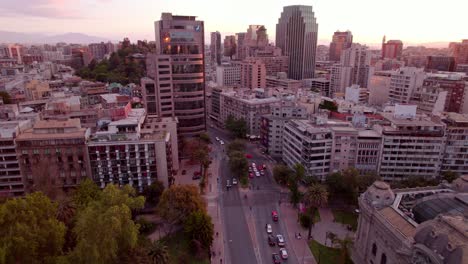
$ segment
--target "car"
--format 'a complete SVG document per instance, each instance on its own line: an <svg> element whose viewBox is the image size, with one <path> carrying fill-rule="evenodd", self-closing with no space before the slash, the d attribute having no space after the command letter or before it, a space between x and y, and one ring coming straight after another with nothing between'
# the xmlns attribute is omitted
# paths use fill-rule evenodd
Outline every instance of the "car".
<svg viewBox="0 0 468 264"><path fill-rule="evenodd" d="M232 179L232 184L235 185L239 184L238 183L237 179L235 178Z"/></svg>
<svg viewBox="0 0 468 264"><path fill-rule="evenodd" d="M265 173L263 169L262 171L260 171L261 176L262 175L265 175Z"/></svg>
<svg viewBox="0 0 468 264"><path fill-rule="evenodd" d="M258 170L262 170L263 168L263 166L259 165L257 167Z"/></svg>
<svg viewBox="0 0 468 264"><path fill-rule="evenodd" d="M272 226L269 224L267 224L265 225L266 231L269 235L270 234L272 233Z"/></svg>
<svg viewBox="0 0 468 264"><path fill-rule="evenodd" d="M280 254L274 253L272 255L273 263L275 264L279 264L281 263L281 259L279 255Z"/></svg>
<svg viewBox="0 0 468 264"><path fill-rule="evenodd" d="M253 173L249 173L249 178L254 178L254 174Z"/></svg>
<svg viewBox="0 0 468 264"><path fill-rule="evenodd" d="M220 141L220 138L218 137L214 138L217 140L215 141Z"/></svg>
<svg viewBox="0 0 468 264"><path fill-rule="evenodd" d="M278 246L282 246L281 247L285 246L285 242L284 238L281 234L277 234L276 239L277 237L277 242Z"/></svg>
<svg viewBox="0 0 468 264"><path fill-rule="evenodd" d="M268 244L271 246L275 246L276 242L275 244L275 238L274 236L270 234L269 236L268 234Z"/></svg>
<svg viewBox="0 0 468 264"><path fill-rule="evenodd" d="M266 169L266 164L264 164L262 165L263 169Z"/></svg>
<svg viewBox="0 0 468 264"><path fill-rule="evenodd" d="M229 180L227 180L227 183L226 186L228 190L231 186L231 184Z"/></svg>
<svg viewBox="0 0 468 264"><path fill-rule="evenodd" d="M224 145L224 141L222 140L220 140L220 144L223 145Z"/></svg>
<svg viewBox="0 0 468 264"><path fill-rule="evenodd" d="M248 172L252 172L252 168L250 166L248 170L250 171Z"/></svg>
<svg viewBox="0 0 468 264"><path fill-rule="evenodd" d="M277 211L272 211L271 216L272 214L272 220L275 222L277 222L279 218L278 215Z"/></svg>
<svg viewBox="0 0 468 264"><path fill-rule="evenodd" d="M279 250L281 258L284 260L288 259L288 254L286 249L284 248L280 248L280 252Z"/></svg>
<svg viewBox="0 0 468 264"><path fill-rule="evenodd" d="M260 177L260 173L257 171L256 170L255 175L258 177Z"/></svg>
<svg viewBox="0 0 468 264"><path fill-rule="evenodd" d="M256 168L256 164L254 163L251 164L252 168Z"/></svg>
<svg viewBox="0 0 468 264"><path fill-rule="evenodd" d="M201 175L197 174L199 175L195 175L195 173L192 177L193 180L196 180L201 179Z"/></svg>

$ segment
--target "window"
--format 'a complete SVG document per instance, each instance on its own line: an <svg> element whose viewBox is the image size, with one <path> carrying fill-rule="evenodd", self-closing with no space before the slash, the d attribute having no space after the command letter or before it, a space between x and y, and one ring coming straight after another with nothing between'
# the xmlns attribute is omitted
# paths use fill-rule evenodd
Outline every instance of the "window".
<svg viewBox="0 0 468 264"><path fill-rule="evenodd" d="M382 254L380 264L386 264L387 260L386 255L384 254Z"/></svg>
<svg viewBox="0 0 468 264"><path fill-rule="evenodd" d="M372 248L372 255L375 256L376 256L377 251L377 247L375 243L373 243Z"/></svg>

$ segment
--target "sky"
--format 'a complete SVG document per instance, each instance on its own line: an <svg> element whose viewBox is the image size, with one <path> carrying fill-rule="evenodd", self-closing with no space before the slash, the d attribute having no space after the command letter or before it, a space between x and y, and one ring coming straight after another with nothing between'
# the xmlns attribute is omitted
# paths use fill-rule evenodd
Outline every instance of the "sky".
<svg viewBox="0 0 468 264"><path fill-rule="evenodd" d="M120 40L127 36L133 41L139 39L154 40L154 21L160 19L162 11L180 15L194 15L205 22L205 34L208 41L210 31L220 31L224 35L246 31L249 24L260 24L266 26L270 39L274 42L275 28L283 6L299 4L312 6L319 25L319 43L329 43L335 30L352 30L355 42L370 44L380 43L384 34L390 39L399 39L406 43L421 43L459 41L464 38L468 39L468 23L466 19L466 10L468 10L468 0L446 0L442 1L430 0L313 0L296 1L288 0L121 0L0 0L0 30L5 31L57 34L74 32Z"/></svg>

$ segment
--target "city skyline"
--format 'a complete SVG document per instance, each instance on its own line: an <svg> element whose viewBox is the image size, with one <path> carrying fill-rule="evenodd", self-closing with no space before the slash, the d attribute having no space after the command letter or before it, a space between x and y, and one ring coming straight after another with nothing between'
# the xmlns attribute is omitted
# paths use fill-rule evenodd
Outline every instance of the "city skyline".
<svg viewBox="0 0 468 264"><path fill-rule="evenodd" d="M389 39L399 39L408 44L458 41L463 38L463 10L468 7L468 3L460 0L448 0L442 7L435 2L413 1L409 3L401 0L395 0L383 10L379 4L369 0L351 1L296 1L280 0L272 2L261 1L249 2L242 0L228 7L225 1L216 1L219 12L213 12L213 9L204 7L213 2L202 0L196 2L184 0L172 2L136 0L132 6L123 0L88 0L76 3L70 0L38 0L33 4L25 0L0 3L0 11L4 14L0 19L1 24L6 26L0 30L17 32L58 34L68 32L76 32L105 37L115 41L124 38L154 40L152 26L163 11L179 15L194 15L205 22L206 27L205 32L220 31L222 36L245 31L250 24L258 24L265 25L271 42L275 39L275 27L283 7L289 5L312 5L319 27L318 39L320 44L329 44L335 30L352 30L355 42L373 45L379 44L384 34ZM115 23L121 20L124 16L126 23ZM209 35L205 34L206 43L209 43ZM101 12L107 9L113 12ZM419 8L422 12L415 12Z"/></svg>

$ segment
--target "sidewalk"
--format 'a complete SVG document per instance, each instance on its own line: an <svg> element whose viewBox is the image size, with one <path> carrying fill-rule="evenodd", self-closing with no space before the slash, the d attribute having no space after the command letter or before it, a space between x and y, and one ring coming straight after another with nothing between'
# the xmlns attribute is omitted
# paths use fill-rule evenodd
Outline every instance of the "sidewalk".
<svg viewBox="0 0 468 264"><path fill-rule="evenodd" d="M349 231L345 225L334 221L334 217L332 212L330 208L319 208L320 218L320 222L316 223L312 230L312 235L315 240L322 244L331 247L331 241L326 239L327 232L331 232L335 234L337 238L342 239L347 236L353 238L355 234L351 231Z"/></svg>
<svg viewBox="0 0 468 264"><path fill-rule="evenodd" d="M223 259L223 263L228 263L225 261L224 242L224 232L219 203L220 196L219 191L217 179L219 168L219 163L218 159L213 159L213 162L209 168L209 172L211 172L211 176L207 177L207 185L204 197L206 201L207 205L207 213L211 216L215 234L211 251L215 253L211 258L211 263L220 263L220 259Z"/></svg>
<svg viewBox="0 0 468 264"><path fill-rule="evenodd" d="M306 264L315 264L317 263L308 246L307 241L308 230L301 227L297 220L297 209L293 208L292 204L283 202L280 206L280 221L284 221L286 229L286 240L289 244L289 250L293 250L297 258L299 263ZM295 235L296 232L300 232L302 237L301 239L297 239Z"/></svg>

